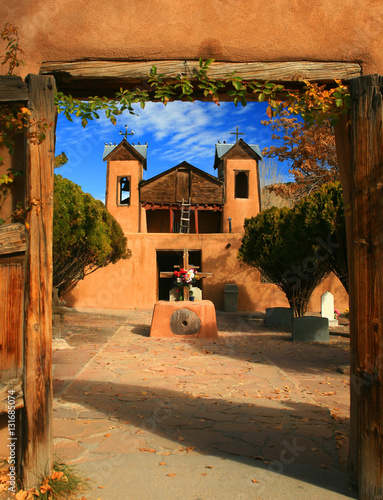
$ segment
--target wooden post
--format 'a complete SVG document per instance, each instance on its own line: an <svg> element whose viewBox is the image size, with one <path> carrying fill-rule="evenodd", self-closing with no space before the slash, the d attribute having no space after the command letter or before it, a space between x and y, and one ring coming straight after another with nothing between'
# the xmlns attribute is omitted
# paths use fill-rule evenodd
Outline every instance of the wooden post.
<svg viewBox="0 0 383 500"><path fill-rule="evenodd" d="M184 249L183 254L183 267L187 272L189 269L189 254L188 249ZM189 300L189 289L186 287L184 287L184 295L183 300L185 301Z"/></svg>
<svg viewBox="0 0 383 500"><path fill-rule="evenodd" d="M173 233L173 209L171 208L169 209L170 221L170 231L168 232Z"/></svg>
<svg viewBox="0 0 383 500"><path fill-rule="evenodd" d="M195 227L195 231L197 235L199 233L198 222L198 207L194 207L194 213Z"/></svg>
<svg viewBox="0 0 383 500"><path fill-rule="evenodd" d="M32 120L43 120L52 124L51 128L46 134L46 139L39 145L27 141L26 203L28 207L27 225L26 279L25 284L24 367L23 383L24 389L24 408L22 428L22 460L21 481L24 489L38 486L42 477L50 475L52 470L53 451L52 430L52 319L51 314L52 292L52 234L53 212L53 175L56 110L54 102L55 82L53 77L31 75L27 77L30 98L28 106Z"/></svg>
<svg viewBox="0 0 383 500"><path fill-rule="evenodd" d="M354 245L353 242L353 223L351 217L351 187L352 179L351 156L351 123L349 115L342 115L335 126L335 133L337 157L341 180L344 204L347 241L347 247L349 278L349 285L350 303L353 299L354 285L352 280L353 272L351 265ZM352 483L357 487L357 462L358 450L356 437L358 433L357 428L357 417L356 398L351 396L350 415L351 415L350 428L349 463L349 470ZM357 335L354 323L350 316L350 343L354 343ZM354 367L354 374L355 372L356 362L355 358L356 352L351 348L350 357L350 365Z"/></svg>
<svg viewBox="0 0 383 500"><path fill-rule="evenodd" d="M350 178L352 232L350 254L350 282L351 364L351 450L356 449L358 454L350 454L352 478L358 482L359 500L383 499L383 322L383 273L382 269L383 257L383 109L382 98L383 78L376 75L368 75L350 81L351 99L351 180Z"/></svg>

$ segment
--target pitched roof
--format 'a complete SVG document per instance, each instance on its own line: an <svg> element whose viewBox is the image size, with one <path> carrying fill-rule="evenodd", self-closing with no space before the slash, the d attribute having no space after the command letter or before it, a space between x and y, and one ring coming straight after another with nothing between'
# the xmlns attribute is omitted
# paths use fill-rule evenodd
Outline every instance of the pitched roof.
<svg viewBox="0 0 383 500"><path fill-rule="evenodd" d="M217 184L222 185L222 181L216 177L192 165L186 161L184 161L179 164L149 179L142 182L142 185L146 185L162 177L167 175L171 172L180 168L184 168L189 169L203 176L208 179L208 180Z"/></svg>
<svg viewBox="0 0 383 500"><path fill-rule="evenodd" d="M214 168L216 168L216 163L217 161L222 159L222 157L226 155L233 147L239 145L243 145L249 147L259 158L261 160L263 159L262 154L258 145L248 144L241 138L234 144L226 144L228 143L220 144L216 144L216 148L215 163Z"/></svg>
<svg viewBox="0 0 383 500"><path fill-rule="evenodd" d="M130 146L134 148L142 157L145 161L147 158L147 150L148 146L146 145L137 145L128 143L124 138L119 144L105 144L104 149L103 156L103 160L105 160L110 153L121 144L125 142Z"/></svg>

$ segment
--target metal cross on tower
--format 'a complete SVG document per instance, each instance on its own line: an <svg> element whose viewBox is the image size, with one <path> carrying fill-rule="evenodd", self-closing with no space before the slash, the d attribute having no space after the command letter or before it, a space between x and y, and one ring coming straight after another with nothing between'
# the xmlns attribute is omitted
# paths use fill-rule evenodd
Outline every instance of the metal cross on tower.
<svg viewBox="0 0 383 500"><path fill-rule="evenodd" d="M134 135L134 133L131 129L130 134L127 129L127 125L125 125L125 132L120 131L119 134L124 136L125 140L127 140L127 136L130 135Z"/></svg>
<svg viewBox="0 0 383 500"><path fill-rule="evenodd" d="M237 125L236 127L236 132L230 132L230 134L235 135L236 135L236 142L238 142L238 136L241 135L245 135L245 133L241 133L238 131L239 127Z"/></svg>

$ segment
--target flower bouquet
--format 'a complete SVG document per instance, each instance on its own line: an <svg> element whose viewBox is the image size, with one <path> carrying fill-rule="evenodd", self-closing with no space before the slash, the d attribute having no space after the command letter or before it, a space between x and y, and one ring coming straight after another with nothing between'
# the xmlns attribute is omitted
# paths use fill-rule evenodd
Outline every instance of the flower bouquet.
<svg viewBox="0 0 383 500"><path fill-rule="evenodd" d="M174 285L178 290L178 300L183 300L184 296L184 291L186 287L189 291L198 278L199 280L196 270L192 269L186 270L182 268L178 271L174 271L173 278Z"/></svg>

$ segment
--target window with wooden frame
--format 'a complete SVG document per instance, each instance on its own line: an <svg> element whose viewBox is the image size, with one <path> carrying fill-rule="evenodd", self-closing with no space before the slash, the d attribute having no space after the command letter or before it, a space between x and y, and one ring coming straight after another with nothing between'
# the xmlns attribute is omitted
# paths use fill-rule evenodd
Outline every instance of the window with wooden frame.
<svg viewBox="0 0 383 500"><path fill-rule="evenodd" d="M248 198L249 196L249 180L248 176L249 172L247 171L236 171L235 174L235 198Z"/></svg>
<svg viewBox="0 0 383 500"><path fill-rule="evenodd" d="M131 201L131 177L129 176L119 176L117 180L117 205L120 206L129 206Z"/></svg>

